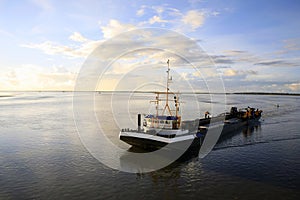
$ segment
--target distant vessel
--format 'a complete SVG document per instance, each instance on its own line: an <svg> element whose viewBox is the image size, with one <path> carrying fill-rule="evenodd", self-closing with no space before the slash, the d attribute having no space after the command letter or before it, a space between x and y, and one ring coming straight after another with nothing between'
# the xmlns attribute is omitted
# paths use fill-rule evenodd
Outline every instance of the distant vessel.
<svg viewBox="0 0 300 200"><path fill-rule="evenodd" d="M169 87L172 80L172 76L170 76L170 63L168 59L167 63L168 65L167 71L166 90L165 92L155 92L156 98L150 102L154 103L156 109L154 114L150 114L144 115L143 124L142 123L142 115L138 113L138 128L134 130L126 128L121 130L119 135L119 139L135 147L137 147L150 151L159 149L169 144L174 144L179 143L190 142L190 146L186 152L193 150L199 150L208 130L209 129L213 129L217 127L223 126L222 134L224 134L237 129L253 121L257 121L260 119L262 111L257 109L251 108L242 109L238 110L236 107L232 107L230 113L224 113L214 117L210 117L207 111L204 118L187 121L182 121L181 116L179 111L181 102L179 101L180 96L179 92L175 93L170 91Z"/></svg>

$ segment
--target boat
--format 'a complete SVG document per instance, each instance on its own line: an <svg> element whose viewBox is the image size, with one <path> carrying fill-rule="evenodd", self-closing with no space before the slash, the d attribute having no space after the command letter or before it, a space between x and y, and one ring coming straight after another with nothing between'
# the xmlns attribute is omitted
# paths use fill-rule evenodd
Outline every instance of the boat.
<svg viewBox="0 0 300 200"><path fill-rule="evenodd" d="M130 145L134 148L138 148L146 150L150 152L160 149L167 146L170 148L174 147L177 148L175 144L188 144L188 148L186 148L185 154L193 153L197 154L209 130L216 130L221 127L223 128L220 135L223 136L242 127L260 119L262 111L257 109L251 108L250 107L241 109L237 109L237 107L232 107L229 113L223 113L212 118L207 111L204 118L186 121L182 121L181 116L179 111L181 102L180 99L180 93L170 91L170 85L172 82L172 76L170 76L170 63L168 59L167 64L167 71L166 90L162 92L153 92L156 96L155 99L150 102L155 104L155 113L151 114L144 114L142 124L142 115L138 113L138 128L133 130L128 128L122 129L119 134L119 139L124 142Z"/></svg>

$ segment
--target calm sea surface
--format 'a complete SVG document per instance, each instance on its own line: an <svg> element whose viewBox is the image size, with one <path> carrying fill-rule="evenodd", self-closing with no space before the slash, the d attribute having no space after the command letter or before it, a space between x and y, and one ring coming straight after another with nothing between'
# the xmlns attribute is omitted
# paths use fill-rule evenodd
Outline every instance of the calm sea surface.
<svg viewBox="0 0 300 200"><path fill-rule="evenodd" d="M0 93L0 199L151 199L299 199L300 195L300 96L288 96L232 95L226 96L226 109L229 110L231 106L244 107L250 106L260 108L264 110L261 123L254 127L241 129L240 131L225 138L217 144L212 152L203 159L195 158L150 173L138 174L127 173L111 169L98 161L87 151L80 141L73 118L72 93L60 93L43 92L39 93L13 93L11 97ZM119 141L118 136L120 128L134 128L136 124L136 113L148 113L152 109L148 102L152 98L152 94L138 94L131 96L129 101L125 94L101 94L95 93L95 112L101 125L112 142L124 149L130 148L126 144ZM211 99L205 95L190 96L184 95L183 115L187 120L196 117L210 109ZM224 107L216 101L215 113L224 112Z"/></svg>

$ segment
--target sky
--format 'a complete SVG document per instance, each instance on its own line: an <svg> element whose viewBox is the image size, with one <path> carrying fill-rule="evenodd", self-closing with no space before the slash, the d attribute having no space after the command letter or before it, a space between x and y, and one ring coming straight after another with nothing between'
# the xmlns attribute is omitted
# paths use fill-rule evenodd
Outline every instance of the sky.
<svg viewBox="0 0 300 200"><path fill-rule="evenodd" d="M76 1L36 0L26 0L20 1L0 0L0 91L47 91L57 90L72 91L75 86L77 77L82 67L93 51L100 46L129 31L140 34L143 39L141 42L143 47L149 43L162 46L168 43L170 48L177 49L171 52L152 50L136 53L129 52L113 62L109 69L99 82L98 89L103 90L132 89L144 89L141 85L147 81L158 82L163 80L155 79L159 74L153 72L156 65L159 72L163 70L167 59L175 66L174 76L186 83L195 87L197 91L206 91L206 89L201 90L201 82L206 83L215 78L216 74L208 73L206 69L213 66L209 63L196 61L195 57L188 57L201 72L200 76L174 54L178 52L185 53L191 51L189 44L184 41L178 40L169 41L166 29L190 39L201 48L214 64L214 71L222 79L226 92L283 92L300 93L300 2L296 0L254 0L250 1L234 0L189 0L185 1L163 0L136 0L132 1L112 0L80 0ZM108 55L118 49L107 48L101 59L110 59ZM162 29L161 33L146 31L136 31L144 28L153 28ZM136 34L134 39L130 39L130 48L140 48L136 45L138 38ZM143 70L136 66L143 66L145 70L143 75ZM122 44L128 44L127 40Z"/></svg>

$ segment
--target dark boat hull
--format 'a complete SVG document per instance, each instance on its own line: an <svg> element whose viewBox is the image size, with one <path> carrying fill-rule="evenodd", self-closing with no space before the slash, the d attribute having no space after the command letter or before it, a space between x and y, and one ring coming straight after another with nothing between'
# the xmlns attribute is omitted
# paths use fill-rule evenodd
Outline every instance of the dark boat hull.
<svg viewBox="0 0 300 200"><path fill-rule="evenodd" d="M138 147L147 150L156 150L161 148L167 145L168 143L160 141L149 139L136 137L132 136L128 136L120 135L119 139L135 147Z"/></svg>
<svg viewBox="0 0 300 200"><path fill-rule="evenodd" d="M186 142L190 143L190 145L186 152L199 152L200 146L201 148L202 143L205 138L206 134L191 134L187 136L185 136L186 138L182 141L179 138L184 136L180 136L173 138L166 138L159 136L151 135L148 137L144 137L148 135L144 133L133 133L136 135L129 134L131 133L126 134L122 134L122 131L119 136L120 140L121 140L134 147L137 147L143 149L147 151L154 151L162 148L169 144L175 143L179 144L180 143ZM254 119L244 120L239 120L238 122L234 123L229 123L231 124L224 123L222 131L220 135L219 141L223 138L236 132L243 129L243 127L247 127L249 125L257 123L259 121L259 117ZM170 146L172 149L172 145L168 145ZM204 123L200 123L198 124L202 124Z"/></svg>

